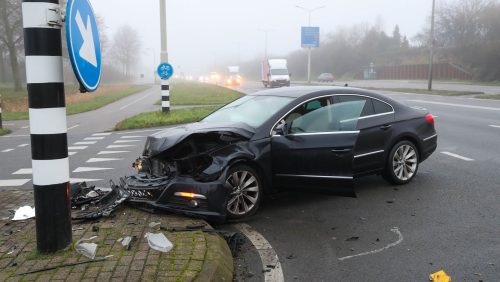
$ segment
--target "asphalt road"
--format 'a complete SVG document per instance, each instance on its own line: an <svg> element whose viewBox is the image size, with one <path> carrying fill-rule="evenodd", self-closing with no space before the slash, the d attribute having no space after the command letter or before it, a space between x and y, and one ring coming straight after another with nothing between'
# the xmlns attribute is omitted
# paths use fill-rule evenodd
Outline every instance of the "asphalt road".
<svg viewBox="0 0 500 282"><path fill-rule="evenodd" d="M406 104L426 108L436 116L436 127L439 135L437 151L421 165L417 177L409 185L394 187L375 176L359 179L353 184L358 198L339 197L326 193L305 191L283 192L266 200L257 214L246 223L266 239L279 260L285 281L427 281L430 273L443 269L456 281L497 281L500 276L500 141L500 101L489 101L460 97L446 97L385 92L390 96ZM151 89L127 98L96 111L68 117L71 175L74 181L83 180L106 188L110 179L117 181L120 176L133 173L130 164L141 152L145 137L155 131L104 132L126 116L156 108L153 104L160 96L159 89ZM7 137L0 137L0 189L15 188L32 189L28 122L13 122L14 133ZM246 242L237 261L239 277L249 281L264 281L262 261L253 245ZM249 94L263 88L261 84L248 82L239 89ZM236 224L227 224L219 228L236 230Z"/></svg>

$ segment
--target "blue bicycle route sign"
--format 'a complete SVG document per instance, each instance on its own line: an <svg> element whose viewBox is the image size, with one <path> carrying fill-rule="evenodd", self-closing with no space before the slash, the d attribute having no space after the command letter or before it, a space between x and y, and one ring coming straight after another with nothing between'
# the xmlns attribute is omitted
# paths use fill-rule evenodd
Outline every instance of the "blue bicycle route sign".
<svg viewBox="0 0 500 282"><path fill-rule="evenodd" d="M168 63L160 63L157 69L157 72L159 76L162 80L166 80L170 78L173 75L174 71L173 66Z"/></svg>
<svg viewBox="0 0 500 282"><path fill-rule="evenodd" d="M66 11L66 33L69 57L75 74L78 80L85 89L90 92L94 91L98 88L101 78L101 68L102 66L99 34L97 24L93 10L88 0L68 0Z"/></svg>

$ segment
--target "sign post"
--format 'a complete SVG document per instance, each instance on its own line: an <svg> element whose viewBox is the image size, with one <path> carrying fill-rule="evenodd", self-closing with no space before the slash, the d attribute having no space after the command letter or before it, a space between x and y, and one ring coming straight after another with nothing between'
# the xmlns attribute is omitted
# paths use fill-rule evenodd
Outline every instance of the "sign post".
<svg viewBox="0 0 500 282"><path fill-rule="evenodd" d="M22 6L25 50L26 60L26 73L29 107L29 116L31 143L34 197L36 216L36 228L37 250L42 253L52 253L66 248L72 243L71 215L69 193L69 170L65 97L63 77L61 31L61 16L58 0L35 1L23 0Z"/></svg>
<svg viewBox="0 0 500 282"><path fill-rule="evenodd" d="M311 49L314 48L319 48L319 27L314 27L309 26L305 27L301 27L301 44L302 48L308 48L308 66L307 70L308 76L308 83L311 83L310 74L311 76Z"/></svg>
<svg viewBox="0 0 500 282"><path fill-rule="evenodd" d="M162 112L169 112L170 108L169 95L169 82L168 80L173 74L174 71L173 66L167 63L162 63L158 66L157 71L158 74L161 79L161 83L162 105Z"/></svg>

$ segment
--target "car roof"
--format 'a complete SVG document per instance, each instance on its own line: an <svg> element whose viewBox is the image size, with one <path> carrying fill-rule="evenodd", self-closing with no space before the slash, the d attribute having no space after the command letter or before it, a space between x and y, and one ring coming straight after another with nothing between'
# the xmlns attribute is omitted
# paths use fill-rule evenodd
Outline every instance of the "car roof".
<svg viewBox="0 0 500 282"><path fill-rule="evenodd" d="M363 89L351 87L331 86L295 86L291 87L285 87L259 91L248 95L263 96L279 96L286 97L297 98L308 95L314 96L313 94L317 93L318 95L335 94L355 94L364 95L380 99L386 101L394 102L395 101L386 96L379 94Z"/></svg>

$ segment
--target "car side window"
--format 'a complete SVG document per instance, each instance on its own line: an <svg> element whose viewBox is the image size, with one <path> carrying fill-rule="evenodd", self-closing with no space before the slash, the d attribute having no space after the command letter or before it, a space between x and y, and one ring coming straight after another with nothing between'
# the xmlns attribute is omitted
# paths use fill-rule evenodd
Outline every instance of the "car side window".
<svg viewBox="0 0 500 282"><path fill-rule="evenodd" d="M376 114L374 108L373 104L372 99L367 97L354 95L337 95L336 98L336 102L341 102L360 101L364 101L364 105L363 109L361 113L361 117L367 116Z"/></svg>
<svg viewBox="0 0 500 282"><path fill-rule="evenodd" d="M375 114L379 114L392 112L393 110L393 108L388 104L378 100L372 99L375 112Z"/></svg>
<svg viewBox="0 0 500 282"><path fill-rule="evenodd" d="M356 130L357 123L363 109L365 107L366 101L360 100L358 101L351 101L335 103L335 104L328 103L325 105L321 103L322 107L316 109L295 117L292 121L286 121L289 126L289 133L293 134L326 132L347 131L351 131ZM308 105L303 105L306 110Z"/></svg>

